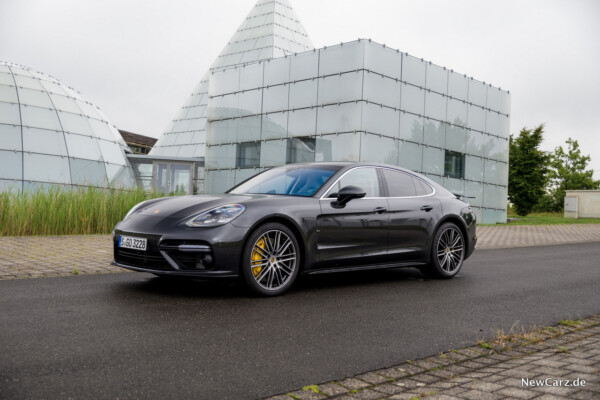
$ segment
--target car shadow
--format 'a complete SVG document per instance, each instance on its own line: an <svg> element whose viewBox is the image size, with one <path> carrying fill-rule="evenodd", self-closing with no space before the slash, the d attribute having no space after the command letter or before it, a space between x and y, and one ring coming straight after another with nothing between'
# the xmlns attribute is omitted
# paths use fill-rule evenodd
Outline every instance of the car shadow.
<svg viewBox="0 0 600 400"><path fill-rule="evenodd" d="M118 283L115 289L122 294L124 292L165 297L178 298L233 299L259 297L254 294L239 280L206 280L182 277L158 277L148 274L143 274L143 278ZM391 269L340 272L299 276L292 287L284 296L289 295L308 294L314 291L352 289L350 290L367 289L371 286L381 288L382 285L392 285L400 287L428 281L437 282L426 278L416 268L397 268ZM455 279L460 279L459 273Z"/></svg>

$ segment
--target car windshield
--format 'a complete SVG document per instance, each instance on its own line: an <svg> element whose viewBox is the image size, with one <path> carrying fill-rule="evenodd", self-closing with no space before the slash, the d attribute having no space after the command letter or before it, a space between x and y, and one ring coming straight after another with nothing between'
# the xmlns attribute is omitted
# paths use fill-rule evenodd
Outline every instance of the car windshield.
<svg viewBox="0 0 600 400"><path fill-rule="evenodd" d="M310 197L316 193L323 185L339 168L334 166L287 166L270 169L254 177L227 192L233 194L266 194Z"/></svg>

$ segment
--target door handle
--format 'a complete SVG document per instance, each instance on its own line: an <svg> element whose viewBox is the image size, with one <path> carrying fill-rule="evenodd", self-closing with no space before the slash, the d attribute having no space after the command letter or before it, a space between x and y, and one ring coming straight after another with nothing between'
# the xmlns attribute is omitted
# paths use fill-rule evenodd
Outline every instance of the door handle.
<svg viewBox="0 0 600 400"><path fill-rule="evenodd" d="M433 208L434 207L427 205L420 207L420 210L428 212L430 212Z"/></svg>
<svg viewBox="0 0 600 400"><path fill-rule="evenodd" d="M373 209L373 212L375 212L379 214L383 213L387 211L387 208L383 207L377 207Z"/></svg>

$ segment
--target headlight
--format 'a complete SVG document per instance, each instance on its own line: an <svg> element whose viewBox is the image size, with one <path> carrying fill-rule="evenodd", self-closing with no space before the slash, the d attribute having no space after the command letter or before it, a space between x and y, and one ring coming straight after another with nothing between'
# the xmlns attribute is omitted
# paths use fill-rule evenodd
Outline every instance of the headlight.
<svg viewBox="0 0 600 400"><path fill-rule="evenodd" d="M185 223L189 227L212 227L222 225L230 222L243 213L246 207L240 204L230 204L228 205L220 206L204 212L198 215Z"/></svg>
<svg viewBox="0 0 600 400"><path fill-rule="evenodd" d="M124 220L126 219L135 212L141 208L144 204L148 202L149 201L144 201L140 203L139 203L132 208L130 210L125 216L123 219Z"/></svg>

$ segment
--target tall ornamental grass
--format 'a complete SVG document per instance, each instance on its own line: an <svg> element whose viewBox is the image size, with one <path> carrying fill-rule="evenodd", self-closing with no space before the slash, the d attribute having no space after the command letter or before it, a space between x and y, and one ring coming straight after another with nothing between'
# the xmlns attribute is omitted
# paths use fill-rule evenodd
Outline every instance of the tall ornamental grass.
<svg viewBox="0 0 600 400"><path fill-rule="evenodd" d="M32 192L0 192L0 236L60 235L95 234L106 234L111 232L114 227L134 205L149 198L159 197L159 194L148 194L141 190L130 191L114 189L102 189L92 188L65 190L57 188Z"/></svg>

